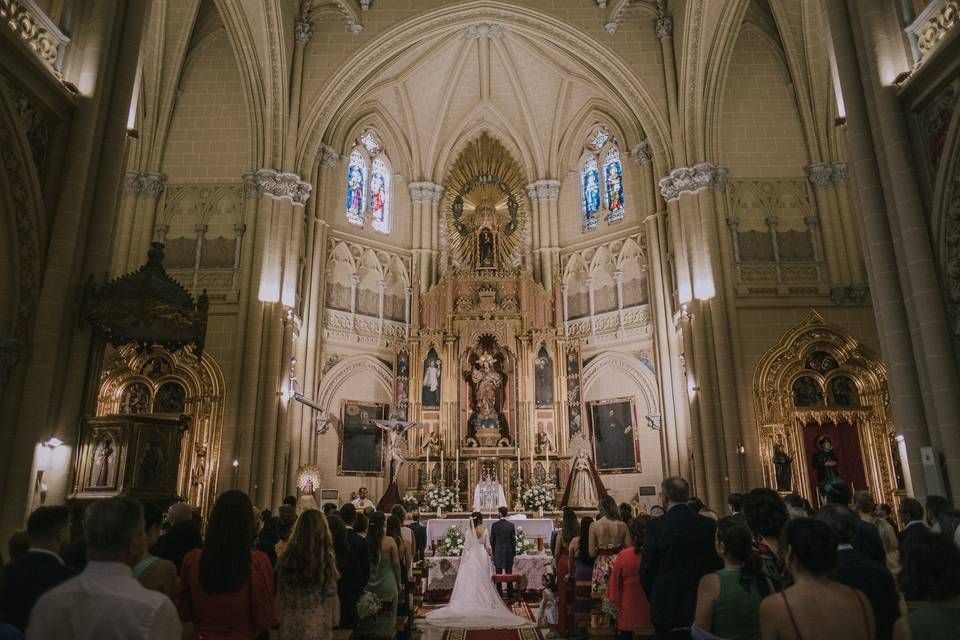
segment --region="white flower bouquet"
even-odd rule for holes
[[[461,556],[463,552],[465,539],[463,530],[458,526],[454,526],[447,530],[441,538],[436,543],[437,551],[438,555],[445,556]]]
[[[540,509],[549,510],[553,507],[554,492],[551,486],[545,484],[535,483],[526,488],[523,492],[521,497],[524,508],[531,511]]]
[[[357,601],[357,613],[358,619],[363,620],[375,616],[379,611],[382,605],[380,598],[375,594],[369,591],[365,591]]]
[[[419,506],[419,502],[415,495],[409,492],[401,498],[401,504],[408,513],[416,510]]]
[[[515,535],[516,549],[516,555],[535,555],[537,552],[536,545],[533,541],[528,539],[523,531],[522,527],[516,527]]]
[[[431,484],[427,487],[424,497],[424,502],[428,509],[432,511],[437,509],[450,510],[454,508],[456,502],[454,493],[452,488],[445,486]]]

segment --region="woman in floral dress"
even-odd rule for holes
[[[614,561],[621,550],[630,544],[630,535],[626,524],[619,520],[619,509],[614,499],[609,495],[603,497],[600,502],[600,518],[591,528],[589,538],[589,555],[595,559],[592,580],[592,617],[594,626],[611,626],[617,617],[617,612],[607,597],[607,587],[611,574]]]
[[[337,568],[332,536],[325,517],[318,510],[307,510],[300,516],[285,552],[279,560],[277,570],[277,601],[281,620],[279,639],[326,640],[332,638],[332,629],[339,621],[340,608],[337,585],[340,575]]]

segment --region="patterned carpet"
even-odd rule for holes
[[[514,629],[455,629],[435,630],[441,633],[432,634],[428,630],[429,625],[422,624],[422,620],[418,620],[417,628],[423,632],[423,637],[433,636],[442,640],[545,640],[541,630],[533,627]],[[511,605],[512,612],[517,615],[525,617],[535,622],[536,618],[535,613],[527,603],[516,603]],[[422,606],[418,612],[418,619],[427,612],[439,607],[435,606]]]

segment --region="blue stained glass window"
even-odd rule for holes
[[[351,154],[348,165],[346,215],[349,223],[363,226],[364,199],[367,171],[364,157],[358,150],[354,150]]]
[[[389,232],[389,182],[390,178],[387,164],[381,156],[373,161],[372,166],[370,184],[369,209],[374,230],[384,233]]]
[[[604,160],[604,173],[606,200],[605,204],[608,211],[607,222],[613,222],[618,221],[624,217],[624,198],[622,174],[622,168],[619,151],[615,148],[611,148],[606,154]]]
[[[591,157],[586,160],[583,166],[582,173],[582,192],[584,212],[584,229],[586,230],[595,228],[598,221],[598,215],[600,208],[600,175],[596,158]]]

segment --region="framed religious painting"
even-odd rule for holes
[[[338,475],[347,476],[382,476],[384,472],[383,468],[384,450],[384,432],[369,421],[373,419],[387,419],[390,406],[386,404],[361,401],[343,400],[341,404],[341,418],[342,432],[339,446],[338,461]]]
[[[595,465],[600,473],[634,473],[640,471],[640,455],[637,437],[638,424],[636,416],[635,399],[631,397],[626,397],[588,402],[588,413],[590,417],[591,431]]]

